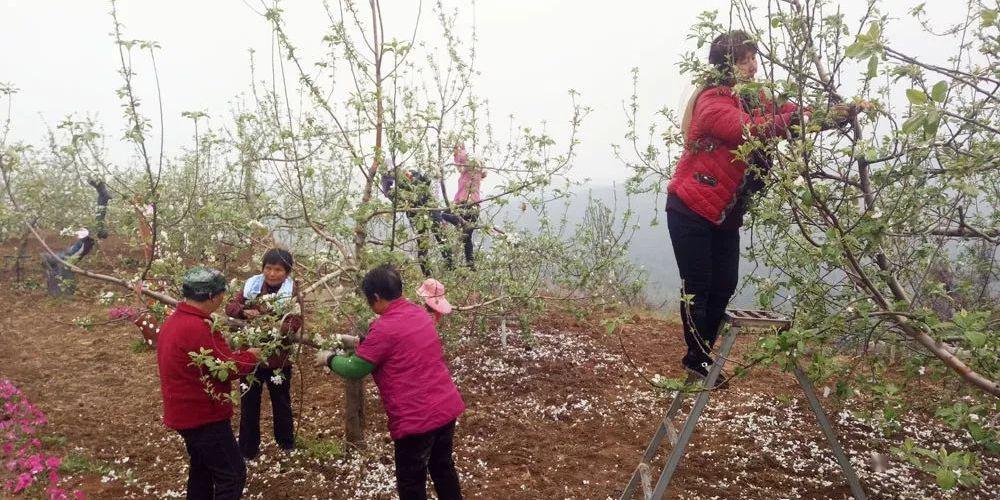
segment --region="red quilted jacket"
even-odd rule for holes
[[[234,361],[239,372],[231,375],[226,381],[211,380],[212,388],[216,395],[226,395],[230,390],[232,381],[252,371],[258,362],[255,354],[244,351],[232,351],[221,334],[211,330],[209,323],[211,316],[182,301],[162,325],[157,346],[157,357],[164,411],[163,420],[166,427],[177,430],[190,429],[208,424],[230,419],[234,410],[227,399],[217,399],[209,395],[201,378],[203,374],[201,369],[193,365],[188,353],[197,352],[202,348],[211,349],[215,357],[224,361]]]
[[[722,223],[729,207],[733,205],[745,181],[746,164],[732,153],[749,138],[783,136],[795,118],[797,106],[789,102],[778,108],[771,102],[762,98],[763,108],[746,113],[731,87],[708,87],[700,93],[694,106],[684,151],[668,186],[668,191],[679,197],[687,207],[707,220],[717,225]]]

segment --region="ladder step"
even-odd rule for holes
[[[640,476],[643,493],[643,498],[646,500],[650,500],[652,496],[652,482],[650,472],[649,464],[645,462],[641,462],[638,467],[638,471]]]
[[[676,446],[677,442],[678,434],[672,423],[668,420],[665,420],[664,423],[666,427],[667,431],[667,437],[669,442],[672,447]]]

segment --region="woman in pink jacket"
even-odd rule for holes
[[[465,409],[465,405],[448,369],[434,320],[422,306],[412,303],[403,296],[403,281],[397,270],[389,265],[382,265],[370,271],[363,278],[361,288],[372,311],[378,315],[354,353],[350,355],[338,355],[331,351],[322,350],[317,353],[317,363],[348,379],[359,379],[371,374],[378,389],[386,413],[390,436],[393,441],[398,494],[401,500],[423,500],[427,499],[426,478],[430,474],[438,500],[462,500],[461,487],[453,456],[453,447],[456,422]]]
[[[481,184],[487,173],[478,160],[469,157],[463,144],[454,147],[454,162],[459,172],[458,189],[453,201],[455,206],[452,213],[444,214],[445,220],[462,228],[465,258],[468,265],[474,268],[474,255],[473,232],[479,217],[479,205],[481,201]]]

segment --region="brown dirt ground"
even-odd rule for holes
[[[669,401],[642,381],[622,359],[620,343],[646,375],[682,376],[678,361],[682,354],[679,327],[672,322],[638,314],[619,336],[606,334],[596,318],[585,321],[560,312],[543,319],[536,329],[546,338],[565,339],[566,345],[580,346],[576,355],[554,343],[513,340],[510,348],[501,351],[495,338],[477,336],[450,343],[448,355],[470,411],[461,418],[456,437],[456,457],[463,475],[463,487],[468,498],[615,498],[626,482]],[[5,278],[0,284],[0,377],[12,379],[49,418],[48,435],[63,438],[51,446],[54,453],[78,456],[114,469],[113,473],[81,473],[71,476],[72,485],[96,499],[167,497],[183,491],[186,460],[181,440],[160,424],[160,399],[154,352],[134,353],[130,346],[140,336],[132,324],[103,323],[107,310],[94,300],[106,286],[83,279],[75,299],[47,298],[43,289],[16,287]],[[845,498],[849,490],[836,473],[829,474],[829,486],[804,484],[795,479],[803,473],[762,453],[752,438],[728,432],[723,422],[740,416],[723,410],[695,435],[671,486],[671,498]],[[369,451],[352,460],[274,459],[250,466],[249,498],[350,498],[354,495],[390,499],[392,458],[378,397],[368,382],[367,415]],[[342,426],[342,382],[302,362],[294,379],[293,396],[301,436],[321,440],[339,437]],[[787,400],[801,408],[803,403],[793,379],[777,371],[763,370],[719,393],[710,405],[754,404],[756,395]],[[816,426],[808,424],[786,432],[825,445]],[[266,402],[262,427],[265,454],[275,454]],[[747,463],[736,470],[720,470],[720,455],[741,455]],[[99,323],[89,332],[73,325],[73,318],[90,315]],[[844,433],[847,448],[867,446],[865,434]],[[98,269],[107,264],[107,253],[99,253],[87,264]],[[28,267],[34,280],[40,280],[36,261]],[[500,363],[504,368],[490,372],[491,363]],[[927,478],[914,476],[912,482],[928,483]],[[759,408],[764,417],[772,410]]]

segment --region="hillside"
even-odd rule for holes
[[[627,210],[631,210],[638,227],[633,234],[628,250],[631,263],[645,271],[647,279],[645,293],[648,303],[656,308],[672,312],[676,309],[674,302],[678,296],[680,281],[666,223],[663,196],[658,202],[653,194],[644,194],[627,197],[622,186],[592,185],[576,189],[568,205],[550,204],[549,210],[561,217],[564,213],[569,226],[576,226],[584,220],[588,197],[599,201],[612,209],[619,224]],[[509,205],[499,212],[498,220],[509,220],[525,231],[536,230],[535,217],[522,215],[516,206]],[[749,286],[739,290],[734,300],[734,305],[749,306],[753,301],[753,291]],[[746,275],[757,267],[751,262],[741,258],[740,267],[741,275]],[[742,244],[746,247],[749,243],[749,234],[744,231]]]

